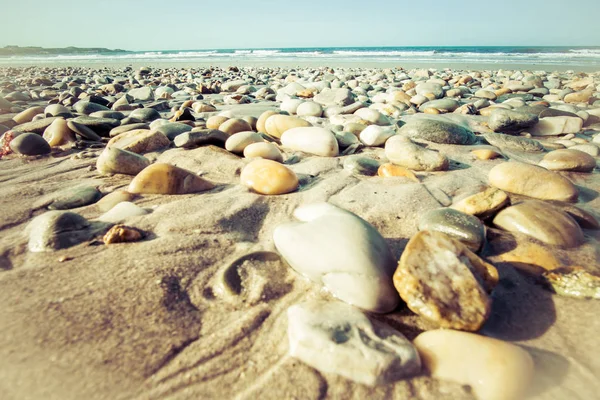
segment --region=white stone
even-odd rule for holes
[[[391,311],[398,305],[399,296],[392,283],[392,276],[396,267],[396,262],[389,249],[385,240],[372,225],[350,212],[327,203],[318,203],[297,208],[293,215],[301,222],[292,222],[279,225],[274,232],[274,245],[294,270],[314,281],[322,283],[333,295],[343,301],[369,311],[383,313]]]
[[[228,138],[225,143],[225,148],[229,151],[235,153],[243,153],[245,148],[249,145],[253,143],[257,143],[264,142],[263,138],[259,133],[251,131],[243,131],[235,133]]]
[[[104,222],[119,223],[130,217],[148,214],[147,210],[135,204],[130,202],[125,201],[119,203],[98,218],[98,220]]]
[[[287,112],[291,115],[295,115],[297,112],[298,107],[303,103],[304,103],[304,100],[290,98],[283,101],[280,106],[280,109]]]
[[[582,119],[578,117],[556,116],[558,117],[549,117],[541,118],[538,123],[528,130],[529,133],[534,136],[552,136],[571,133],[577,133],[581,131],[583,123]]]
[[[384,115],[378,111],[368,108],[360,108],[354,112],[354,114],[364,120],[376,125],[390,125],[389,119]]]
[[[301,151],[319,156],[330,157],[337,156],[339,151],[338,144],[334,134],[330,130],[319,127],[299,127],[286,130],[281,137],[282,146],[294,150]]]
[[[364,144],[368,146],[380,146],[384,144],[388,139],[396,134],[393,127],[383,127],[375,125],[370,125],[365,128],[359,135],[360,141]]]
[[[399,332],[379,323],[374,324],[356,308],[339,302],[312,301],[291,306],[288,310],[288,328],[289,350],[291,356],[297,358],[321,372],[337,374],[351,380],[371,386],[387,383],[419,373],[421,366],[419,355],[413,345]]]
[[[303,103],[298,106],[296,111],[297,115],[303,117],[308,116],[321,117],[323,113],[323,109],[321,105],[312,101],[308,101]]]

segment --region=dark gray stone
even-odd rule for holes
[[[51,148],[47,141],[43,139],[44,138],[35,133],[26,132],[21,134],[11,140],[9,145],[12,150],[16,153],[26,155],[38,155],[47,154],[51,152]]]
[[[544,152],[544,147],[536,140],[523,137],[506,135],[507,134],[491,133],[485,133],[484,136],[488,143],[501,149],[507,149],[533,153]]]
[[[491,112],[488,122],[488,126],[495,132],[516,131],[530,127],[536,124],[540,120],[536,114],[528,113],[506,109],[499,108]]]
[[[400,128],[399,133],[413,139],[430,141],[435,143],[467,145],[474,144],[477,140],[472,131],[464,127],[442,119],[438,119],[434,117],[428,117],[426,118],[414,118],[408,121],[405,125]]]
[[[345,159],[343,163],[343,168],[346,170],[355,174],[372,176],[377,174],[378,168],[380,167],[381,163],[377,160],[362,156],[357,155],[353,156],[350,156]]]

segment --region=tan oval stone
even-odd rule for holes
[[[226,140],[225,145],[226,150],[230,151],[234,153],[243,153],[245,148],[249,145],[253,143],[258,143],[264,141],[262,137],[259,133],[251,131],[245,131],[243,132],[239,132],[232,135]]]
[[[379,167],[377,172],[378,176],[383,177],[405,177],[413,181],[418,183],[420,181],[415,174],[407,168],[392,164],[393,163],[385,163]]]
[[[532,359],[528,352],[518,346],[499,340],[471,333],[449,330],[433,330],[422,333],[416,337],[413,343],[417,349],[424,365],[434,378],[470,386],[477,399],[482,400],[507,400],[524,399],[527,388],[533,376],[534,364]]]
[[[596,166],[596,160],[590,155],[582,151],[570,149],[560,149],[549,152],[545,155],[539,165],[549,170],[562,171],[591,172]]]
[[[206,122],[206,128],[209,129],[218,129],[220,125],[227,121],[230,118],[225,116],[219,115],[215,115],[210,117],[209,117]]]
[[[244,116],[240,118],[244,120],[250,125],[251,129],[251,130],[256,131],[258,118],[251,116]]]
[[[136,175],[150,164],[150,161],[142,155],[115,147],[107,147],[102,152],[98,158],[96,164],[97,170],[101,173],[117,173],[129,175]]]
[[[583,90],[585,91],[576,92],[568,94],[564,97],[564,101],[567,103],[587,103],[593,93],[593,90]]]
[[[510,200],[506,193],[501,190],[494,187],[491,187],[483,191],[465,198],[452,205],[453,208],[464,213],[484,218],[494,214],[505,206],[509,204]]]
[[[260,142],[256,143],[253,143],[246,146],[243,153],[245,158],[260,158],[267,159],[279,162],[283,162],[283,157],[281,152],[277,146],[272,143],[266,142]]]
[[[163,134],[157,131],[142,129],[138,129],[126,132],[125,132],[109,140],[107,147],[115,147],[133,152],[139,154],[155,151],[161,149],[170,145],[170,140]]]
[[[51,125],[46,128],[43,134],[43,138],[48,142],[50,146],[60,146],[68,144],[76,141],[75,135],[73,131],[68,127],[67,121],[61,118],[53,121]]]
[[[494,167],[489,173],[489,180],[490,184],[505,191],[544,200],[556,200],[572,202],[576,201],[578,197],[578,190],[568,179],[557,173],[540,167],[524,163],[511,161],[502,163]]]
[[[283,147],[324,157],[334,157],[338,155],[339,151],[339,147],[338,142],[335,136],[330,130],[319,127],[297,127],[285,131],[281,137],[281,143]]]
[[[192,172],[172,165],[161,163],[156,163],[147,167],[138,174],[131,182],[128,189],[129,193],[160,194],[182,194],[195,193],[211,189],[215,186],[212,183],[198,176]]]
[[[490,251],[486,258],[495,263],[509,263],[514,267],[527,273],[533,275],[539,275],[547,270],[552,270],[559,267],[563,264],[553,253],[550,249],[533,241],[523,240],[519,237],[518,241],[512,234],[502,231],[495,231],[487,234]]]
[[[231,136],[232,135],[239,132],[252,131],[252,128],[248,122],[240,118],[230,118],[219,126],[218,130],[222,131]]]
[[[361,132],[365,129],[366,129],[366,125],[361,123],[351,122],[344,124],[344,131],[350,132],[351,133],[358,137],[359,137]]]
[[[192,105],[192,109],[197,113],[210,112],[214,112],[218,110],[213,106],[212,105],[201,102],[196,102]]]
[[[475,149],[477,150],[472,150],[471,153],[474,154],[477,159],[482,160],[488,160],[497,158],[502,156],[501,154],[496,151],[489,149]]]
[[[423,113],[428,114],[440,114],[440,111],[436,108],[430,107],[423,109]]]
[[[491,290],[498,281],[498,272],[492,265],[485,262],[472,252],[462,243],[441,232],[423,230],[412,237],[405,248],[393,277],[394,285],[401,297],[412,311],[436,323],[441,327],[474,331],[479,330],[489,316],[491,308],[491,300],[486,293],[486,289]],[[481,285],[480,280],[485,286]]]
[[[507,208],[498,213],[492,222],[498,227],[511,232],[516,232],[524,234],[546,243],[567,248],[575,247],[583,243],[584,239],[583,233],[576,221],[564,212],[548,203],[534,200],[528,200]]]
[[[283,194],[291,192],[297,189],[299,184],[296,174],[286,166],[275,161],[264,159],[257,159],[246,165],[242,171],[240,179],[242,184],[261,194],[272,195]]]
[[[31,122],[36,115],[45,113],[44,112],[44,108],[42,107],[37,106],[35,107],[31,107],[19,113],[11,119],[17,123],[17,125],[29,122]]]
[[[275,111],[270,110],[263,112],[259,117],[256,124],[256,131],[266,133],[266,128],[265,124],[267,119],[272,116],[274,115],[278,115],[279,113]]]
[[[265,125],[266,133],[273,137],[280,138],[282,137],[283,133],[290,129],[294,128],[303,127],[311,127],[312,125],[307,121],[303,119],[296,117],[284,115],[272,115],[266,120]]]
[[[106,195],[97,202],[96,205],[100,211],[105,212],[109,211],[111,209],[116,205],[122,202],[127,202],[133,199],[135,195],[124,190],[116,190]]]

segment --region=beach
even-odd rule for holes
[[[244,399],[248,398],[373,399],[593,399],[600,393],[597,320],[600,309],[600,177],[596,163],[600,154],[600,76],[596,65],[396,61],[247,60],[237,65],[229,60],[130,60],[21,62],[0,65],[0,205],[0,398],[5,399]],[[453,343],[453,354],[435,349],[436,336]]]

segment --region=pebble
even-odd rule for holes
[[[298,178],[294,172],[288,167],[276,161],[265,159],[256,159],[244,167],[240,175],[241,183],[258,193],[268,195],[276,195],[289,193],[294,191],[298,188],[299,184]]]
[[[155,120],[161,118],[159,112],[152,108],[138,108],[130,113],[128,117],[132,119],[137,120],[137,122],[150,122]]]
[[[373,226],[354,214],[328,203],[316,203],[296,208],[294,215],[300,222],[285,223],[276,227],[273,235],[276,248],[294,270],[315,282],[321,283],[332,295],[345,302],[371,312],[384,313],[394,310],[399,302],[399,298],[392,284],[392,275],[396,264],[385,240]]]
[[[73,132],[85,139],[93,141],[101,141],[101,137],[98,135],[91,129],[85,125],[76,122],[72,120],[67,122],[67,127]]]
[[[381,126],[390,125],[389,119],[384,115],[378,111],[373,109],[367,108],[360,108],[354,112],[354,115],[365,121],[366,121],[370,124],[380,125]]]
[[[390,163],[384,163],[378,168],[377,175],[381,177],[404,177],[409,179],[419,184],[419,179],[413,172],[406,168]]]
[[[354,155],[348,157],[344,159],[343,166],[344,169],[354,174],[372,176],[376,175],[378,170],[380,166],[380,162],[371,158],[358,155]]]
[[[498,281],[498,273],[494,266],[483,261],[460,242],[443,233],[434,231],[420,231],[411,238],[402,254],[394,276],[394,284],[401,297],[412,311],[436,323],[441,327],[472,331],[480,330],[490,314],[492,301],[486,292],[492,289]]]
[[[72,212],[58,211],[49,211],[34,218],[29,224],[26,229],[29,235],[28,246],[29,251],[34,252],[39,252],[52,251],[73,246],[84,241],[88,240],[92,237],[92,233],[90,229],[90,223],[83,217],[78,214]]]
[[[171,142],[165,135],[157,131],[140,129],[126,132],[114,137],[108,142],[107,147],[114,147],[118,148],[139,154],[155,151],[169,146]]]
[[[323,109],[321,105],[313,101],[304,102],[298,106],[296,111],[297,115],[303,117],[310,116],[317,117],[321,117],[323,113]]]
[[[510,161],[512,162],[504,162],[491,169],[488,176],[490,184],[505,191],[544,200],[555,200],[571,202],[575,202],[578,197],[578,191],[571,181],[557,173],[540,167],[524,163]]]
[[[180,134],[175,138],[173,142],[176,147],[191,148],[212,144],[218,145],[224,147],[229,137],[227,134],[219,130],[213,129],[202,129],[198,130],[194,130]]]
[[[150,164],[150,161],[145,157],[136,153],[125,150],[115,147],[106,147],[99,156],[96,163],[96,167],[99,172],[105,174],[117,174],[136,175]]]
[[[259,133],[251,131],[244,131],[235,133],[229,137],[227,139],[225,143],[225,149],[231,152],[236,153],[243,153],[245,148],[250,144],[264,142],[263,138]]]
[[[82,114],[88,115],[94,112],[101,111],[110,111],[110,109],[100,104],[89,101],[78,101],[73,108],[77,113]]]
[[[528,352],[516,345],[496,339],[470,333],[451,330],[431,330],[420,334],[413,342],[419,353],[424,366],[430,373],[433,378],[470,386],[473,393],[478,400],[507,400],[524,399],[534,371],[534,363]]]
[[[68,118],[72,117],[72,114],[70,110],[66,107],[62,105],[58,104],[53,104],[46,106],[46,107],[43,112],[43,114],[47,117],[59,117]]]
[[[572,150],[576,150],[581,151],[588,154],[593,157],[597,157],[600,156],[600,148],[599,146],[592,143],[589,143],[585,144],[578,144],[571,147],[569,148]]]
[[[486,133],[482,135],[488,143],[501,149],[521,151],[531,153],[538,153],[544,151],[544,147],[539,141],[523,137],[509,135],[496,133]]]
[[[153,129],[159,132],[166,136],[169,140],[173,140],[179,135],[183,133],[191,131],[193,127],[184,123],[174,122],[170,122]],[[148,129],[142,127],[140,129]],[[159,120],[154,120],[157,121]]]
[[[230,136],[236,133],[241,132],[252,131],[252,127],[248,122],[243,119],[239,118],[230,118],[221,124],[217,129],[223,132]]]
[[[424,140],[436,143],[445,144],[454,144],[468,145],[476,143],[476,138],[472,131],[460,125],[441,119],[442,117],[436,118],[432,116],[427,117],[413,118],[399,129],[399,134],[415,139]]]
[[[96,204],[99,210],[103,212],[107,212],[120,202],[129,201],[133,199],[135,195],[130,193],[125,190],[116,190],[101,198]]]
[[[321,372],[340,375],[350,380],[370,386],[389,383],[418,374],[421,368],[420,358],[414,346],[399,332],[380,323],[373,323],[357,309],[344,303],[317,301],[313,301],[292,305],[287,311],[288,323],[289,354]]]
[[[359,137],[361,142],[367,146],[379,146],[384,145],[387,140],[393,136],[397,134],[392,127],[383,127],[375,125],[370,125],[360,132]]]
[[[63,119],[57,119],[43,132],[43,137],[48,143],[51,147],[58,146],[66,145],[76,141],[75,135],[72,130],[68,127],[68,123]]]
[[[143,87],[141,88],[131,89],[126,93],[130,96],[135,100],[142,101],[150,101],[154,99],[154,95],[151,87]]]
[[[144,215],[149,214],[147,210],[131,202],[127,201],[121,201],[116,204],[109,210],[99,217],[98,220],[104,222],[116,223],[120,223],[131,217]]]
[[[492,111],[489,117],[488,124],[489,128],[496,132],[507,132],[516,131],[528,128],[537,124],[539,120],[537,114],[528,113],[506,109],[497,108]]]
[[[129,193],[152,194],[184,194],[201,192],[214,188],[213,184],[190,171],[172,165],[161,163],[156,163],[147,167],[138,174],[131,182],[128,189]]]
[[[13,131],[18,132],[23,132],[36,133],[41,135],[45,130],[48,126],[50,126],[53,121],[59,117],[51,117],[49,118],[45,118],[22,124],[16,126],[12,128]]]
[[[51,148],[49,144],[43,137],[38,134],[29,132],[25,132],[20,134],[10,141],[9,145],[11,150],[18,154],[27,155],[40,155],[47,154],[51,152]]]
[[[143,237],[142,233],[138,230],[124,225],[115,225],[103,236],[103,241],[106,245],[111,244],[117,243],[134,242],[142,239]]]
[[[482,218],[487,218],[495,214],[510,203],[510,199],[504,191],[494,187],[490,187],[480,192],[472,195],[471,195],[453,204],[452,208],[464,213]]]
[[[545,243],[562,247],[567,248],[575,247],[583,243],[584,239],[583,233],[576,221],[567,214],[559,209],[545,202],[534,200],[528,200],[506,208],[498,213],[493,221],[494,225],[510,232],[518,232],[532,237]]]
[[[261,158],[271,160],[278,162],[283,162],[283,156],[281,152],[277,146],[272,143],[266,142],[261,142],[257,143],[252,143],[245,147],[243,154],[245,158]]]
[[[446,156],[433,150],[427,149],[406,139],[405,137],[397,135],[387,140],[385,147],[385,153],[387,158],[394,164],[408,168],[417,171],[436,171],[447,170],[449,166],[449,161]]]
[[[482,246],[485,240],[485,229],[479,218],[452,208],[441,208],[428,211],[419,218],[418,229],[421,231],[431,231],[442,232],[466,245],[472,251],[477,252]]]
[[[333,89],[325,88],[325,89],[313,97],[313,101],[326,107],[333,106],[345,106],[353,103],[354,99],[351,91],[345,88],[341,88]]]
[[[596,160],[590,155],[582,151],[576,150],[570,148],[568,149],[563,149],[555,150],[545,154],[539,165],[549,170],[559,171],[591,172],[596,166]]]
[[[550,271],[545,271],[542,276],[546,284],[553,291],[559,295],[569,297],[581,299],[593,299],[600,300],[600,276],[591,274],[582,267],[575,266],[558,268]]]
[[[476,149],[471,151],[471,152],[477,159],[482,160],[488,160],[495,159],[502,156],[501,154],[494,150],[488,149]]]
[[[319,127],[297,127],[285,131],[281,137],[282,146],[293,150],[300,151],[324,157],[334,157],[338,155],[339,149],[337,140],[333,132],[327,129]],[[280,116],[275,116],[268,119],[267,124],[272,119]]]
[[[31,107],[19,113],[12,118],[15,122],[17,125],[29,122],[31,122],[35,116],[39,114],[43,114],[44,110],[44,108],[37,106],[33,107]]]
[[[580,132],[582,130],[583,120],[577,117],[556,116],[558,117],[549,117],[541,118],[537,124],[527,131],[534,136],[555,136],[563,134],[576,133]]]
[[[39,202],[46,204],[47,208],[51,210],[63,210],[81,207],[97,202],[102,197],[102,193],[94,186],[84,185],[78,185],[80,186],[70,187],[51,194],[42,198]]]
[[[284,132],[291,129],[295,128],[304,127],[311,127],[312,125],[307,121],[303,119],[296,117],[276,114],[267,118],[265,122],[265,132],[269,135],[276,138],[281,138]],[[257,121],[257,130],[259,125]]]
[[[206,125],[207,129],[218,129],[220,125],[221,125],[229,119],[229,117],[219,115],[216,115],[209,117],[206,122]]]
[[[459,102],[453,99],[445,98],[441,99],[429,101],[419,106],[419,111],[430,114],[440,114],[440,110],[447,112],[452,112],[456,110],[459,106]],[[425,112],[429,109],[433,109],[434,111]]]
[[[267,133],[266,128],[266,120],[270,117],[274,115],[278,115],[279,113],[275,111],[271,110],[270,110],[263,112],[259,117],[256,123],[256,129],[258,132]]]

